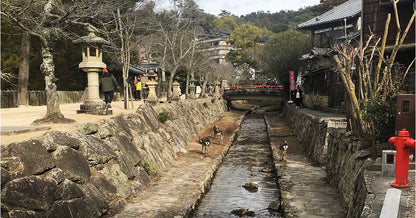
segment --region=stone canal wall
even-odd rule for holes
[[[356,139],[348,135],[345,130],[345,122],[341,118],[320,116],[319,114],[308,113],[307,109],[298,110],[291,106],[285,105],[283,114],[293,133],[303,145],[305,151],[314,163],[325,167],[326,171],[326,179],[329,184],[337,189],[338,195],[342,202],[348,217],[360,217],[362,211],[366,200],[367,192],[364,176],[365,167],[364,164],[370,153],[367,148],[371,145],[371,143]],[[321,185],[328,185],[324,183]]]
[[[90,134],[72,133],[59,131],[49,131],[41,137],[18,143],[14,143],[1,147],[1,213],[2,217],[99,217],[104,215],[109,216],[116,213],[127,203],[126,199],[138,192],[151,181],[151,177],[156,172],[164,170],[173,160],[179,152],[183,152],[188,141],[194,136],[205,126],[218,119],[226,109],[222,99],[206,99],[186,103],[176,102],[169,104],[161,104],[154,108],[148,105],[141,105],[135,113],[115,117],[101,121],[98,125],[98,131]],[[169,115],[169,119],[164,123],[159,122],[159,115],[163,112]]]

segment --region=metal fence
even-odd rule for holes
[[[57,91],[59,98],[59,102],[60,104],[67,103],[73,103],[82,102],[84,99],[84,91]],[[1,93],[1,108],[6,108],[17,107],[17,91],[2,90]],[[28,101],[29,105],[35,106],[46,105],[47,102],[46,91],[28,91],[27,95],[28,97]]]

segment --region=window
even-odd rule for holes
[[[409,113],[410,111],[410,100],[403,100],[402,103],[402,112],[405,113]]]

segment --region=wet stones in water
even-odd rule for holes
[[[258,183],[256,182],[249,182],[245,184],[244,183],[243,187],[250,192],[257,192],[258,188]]]
[[[270,202],[268,206],[268,209],[275,211],[278,211],[280,207],[281,206],[279,201],[275,200],[275,201]]]
[[[241,209],[236,209],[231,212],[231,213],[240,217],[244,216],[248,216],[253,217],[255,216],[255,212],[253,211],[249,211],[248,209],[240,208]]]
[[[271,168],[264,168],[261,170],[260,171],[265,173],[269,173],[273,171]]]

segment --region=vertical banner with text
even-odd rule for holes
[[[295,78],[294,71],[290,71],[290,91],[292,91],[296,90]]]

